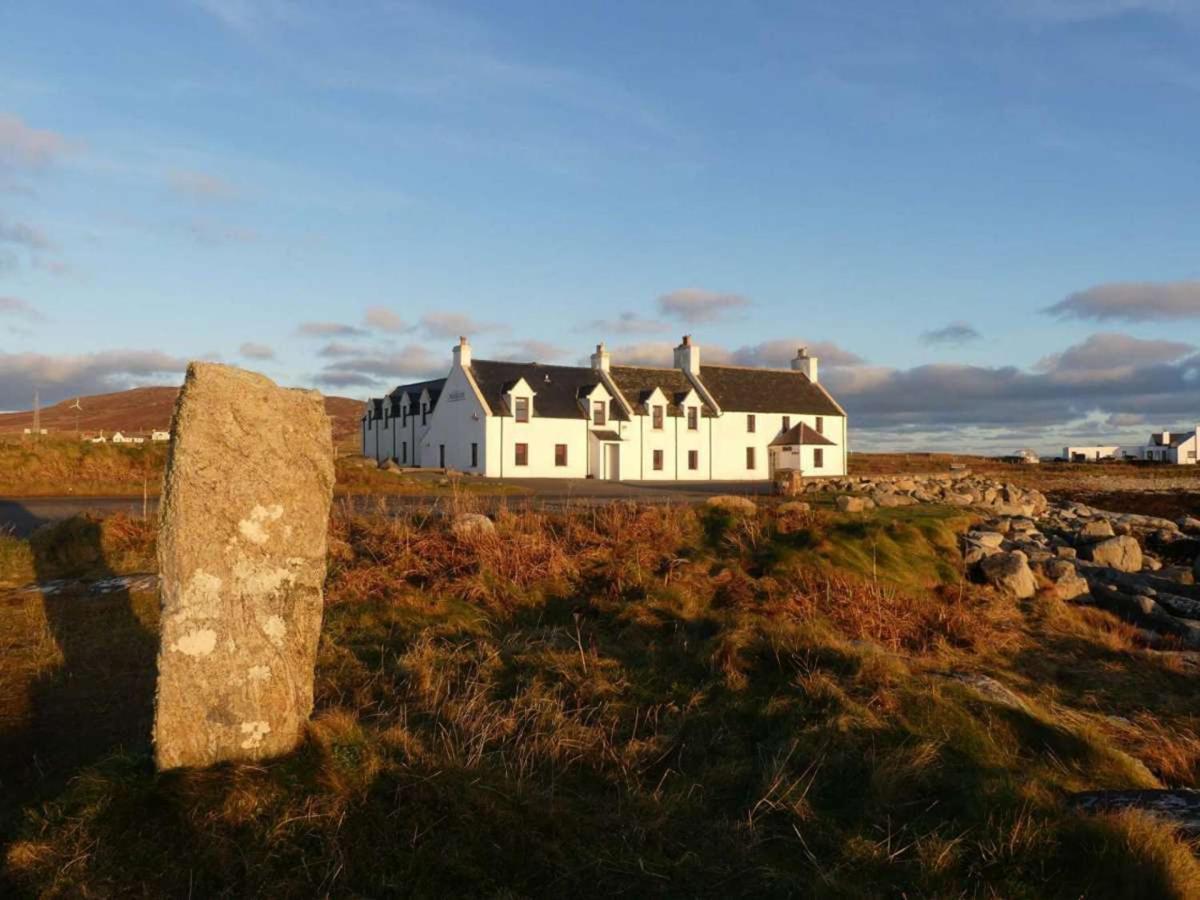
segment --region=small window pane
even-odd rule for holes
[[[824,421],[822,416],[817,416],[815,422],[815,430],[819,433],[824,434]]]
[[[747,433],[756,433],[756,418],[754,414],[749,414],[747,417]]]
[[[662,430],[664,426],[664,407],[661,405],[654,405],[652,409],[652,427],[656,430]]]
[[[526,466],[528,459],[528,444],[524,443],[517,443],[515,446],[515,464],[518,466]]]
[[[566,444],[555,444],[555,465],[558,467],[565,467],[568,463],[568,450]]]
[[[690,450],[688,453],[688,466],[689,470],[698,470],[698,451],[694,450]]]
[[[529,422],[529,398],[515,398],[515,418],[517,422]]]
[[[746,450],[746,465],[748,470],[754,470],[756,467],[756,453],[754,447],[748,447]]]
[[[690,405],[687,410],[688,430],[698,430],[698,408]]]
[[[597,426],[602,426],[606,424],[606,404],[602,401],[594,401],[593,408],[593,423]]]
[[[662,450],[653,450],[653,469],[660,472],[663,468],[664,454]]]
[[[823,448],[814,448],[814,468],[818,469],[823,468]]]

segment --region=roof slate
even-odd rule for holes
[[[684,415],[681,405],[688,393],[693,390],[693,385],[680,369],[640,366],[611,366],[610,375],[620,391],[639,414],[646,414],[646,402],[656,388],[661,388],[669,401],[667,414],[676,417]],[[712,416],[712,410],[702,402],[702,415]]]
[[[769,446],[781,446],[802,444],[808,446],[835,446],[834,442],[804,423],[800,423],[782,433],[770,442]]]
[[[490,409],[496,413],[508,413],[503,395],[523,377],[534,392],[533,417],[572,418],[589,418],[589,413],[580,402],[580,398],[601,382],[598,376],[591,368],[502,361],[473,360],[470,366],[471,372]],[[617,403],[610,403],[609,418],[624,419],[624,415]]]
[[[722,410],[752,412],[791,412],[805,414],[840,416],[845,414],[823,389],[812,383],[803,372],[788,370],[701,365],[700,378]]]

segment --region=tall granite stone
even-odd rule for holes
[[[218,364],[192,363],[175,408],[171,446],[161,503],[158,545],[162,610],[154,736],[156,765],[162,769],[268,757],[293,750],[312,709],[314,665],[322,616],[328,518],[334,480],[331,427],[319,393],[281,388],[262,375]]]

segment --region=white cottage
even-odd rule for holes
[[[1137,451],[1138,457],[1144,460],[1180,465],[1196,465],[1200,448],[1200,423],[1190,431],[1173,432],[1165,431],[1152,434],[1148,443]]]
[[[447,378],[398,387],[386,397],[370,400],[361,424],[364,455],[409,466],[449,468],[492,477],[587,477],[614,480],[766,480],[776,468],[798,468],[807,476],[839,476],[847,471],[846,413],[818,381],[817,359],[801,348],[789,370],[701,365],[700,348],[687,335],[676,349],[672,368],[613,365],[602,343],[591,357],[591,366],[564,366],[473,359],[469,342],[461,337]]]

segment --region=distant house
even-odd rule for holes
[[[1200,448],[1200,425],[1196,425],[1191,431],[1164,431],[1152,434],[1147,444],[1137,450],[1136,457],[1146,461],[1157,462],[1179,465],[1196,465]]]
[[[44,428],[36,430],[31,428],[24,428],[22,432],[26,435],[33,435],[35,434],[44,436],[48,434],[48,429],[44,429]]]
[[[130,436],[126,436],[122,432],[118,431],[111,436],[111,443],[118,444],[133,443],[134,439]]]
[[[163,430],[155,430],[151,432],[151,442],[166,442],[170,440],[170,435],[169,431]]]
[[[1063,448],[1063,459],[1069,462],[1091,462],[1103,460],[1114,460],[1120,458],[1120,446],[1086,446],[1072,447],[1068,446]]]
[[[1040,457],[1034,450],[1026,448],[1017,451],[1010,455],[1000,457],[1000,461],[1016,464],[1040,464]]]
[[[100,434],[95,436],[90,437],[83,439],[91,443],[98,444],[102,444],[107,443],[107,439],[102,431]]]

